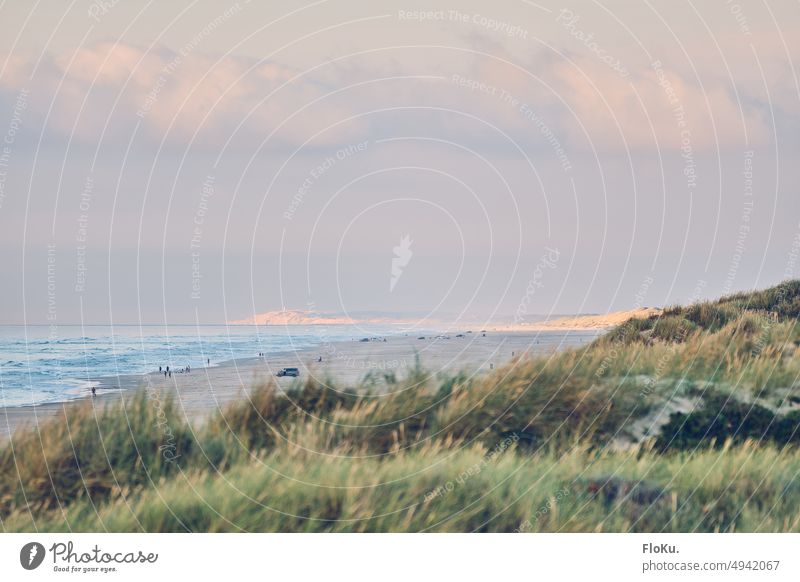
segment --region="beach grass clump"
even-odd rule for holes
[[[328,419],[336,436],[335,443],[347,443],[353,445],[363,444],[372,453],[382,454],[395,450],[411,447],[429,437],[431,428],[436,417],[437,404],[434,396],[424,389],[411,389],[363,400],[354,408],[337,410]]]
[[[516,434],[531,446],[547,446],[575,442],[603,443],[620,433],[626,420],[630,419],[637,409],[639,414],[647,412],[638,387],[629,382],[608,382],[587,374],[569,374],[568,370],[576,367],[577,361],[568,358],[562,359],[557,357],[552,360],[528,360],[501,369],[497,373],[458,387],[437,416],[437,429],[442,433],[457,439],[471,440],[478,439],[488,443],[497,441],[510,434]]]
[[[654,340],[658,340],[670,343],[681,343],[685,342],[687,338],[699,329],[699,326],[689,319],[673,316],[668,316],[655,319],[652,329],[652,333],[649,337]]]
[[[180,417],[171,399],[163,399],[143,391],[119,405],[96,409],[89,406],[65,407],[63,413],[37,430],[23,432],[0,449],[0,513],[22,506],[31,510],[50,510],[84,498],[101,500],[126,490],[156,481],[175,472],[177,460],[190,453],[193,443],[189,429]]]

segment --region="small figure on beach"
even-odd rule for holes
[[[190,373],[191,369],[189,364],[187,364],[186,368],[186,372],[189,373]]]
[[[96,397],[96,389],[97,388],[93,387],[91,389],[92,396],[95,397]]]
[[[159,366],[159,373],[163,372],[162,371],[162,366]]]
[[[170,371],[170,367],[168,366],[166,366],[166,371],[168,372]]]
[[[168,375],[167,371],[162,372],[164,373],[165,380],[167,377],[167,373]]]
[[[322,363],[320,362],[322,362],[322,358],[320,355],[318,358],[318,362]]]
[[[210,365],[210,358],[207,358],[207,365]]]
[[[170,372],[172,371],[168,372],[170,379],[172,376],[172,372]]]

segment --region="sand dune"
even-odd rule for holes
[[[623,323],[631,318],[642,319],[663,313],[661,309],[644,307],[639,309],[613,312],[605,314],[574,316],[527,324],[514,324],[507,326],[492,326],[493,329],[507,331],[558,331],[581,330],[604,330],[612,328]]]
[[[344,316],[322,314],[310,311],[300,310],[276,310],[253,315],[253,316],[242,319],[228,322],[233,325],[334,325],[343,324],[348,325],[356,322],[351,318]]]

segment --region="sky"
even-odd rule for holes
[[[798,276],[800,244],[799,104],[800,5],[792,1],[501,2],[183,2],[42,0],[0,3],[0,256],[4,267],[0,323],[217,323],[284,308],[355,314],[375,312],[467,319],[533,319],[536,314],[590,313],[684,303],[777,283]]]

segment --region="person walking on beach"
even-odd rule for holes
[[[164,373],[165,379],[167,378],[168,371],[167,373],[166,369],[163,373]]]
[[[96,389],[97,388],[93,387],[91,389],[92,396],[95,397],[96,397]]]
[[[210,365],[210,358],[207,358],[207,365]]]
[[[163,372],[162,371],[162,366],[159,366],[159,373]]]

